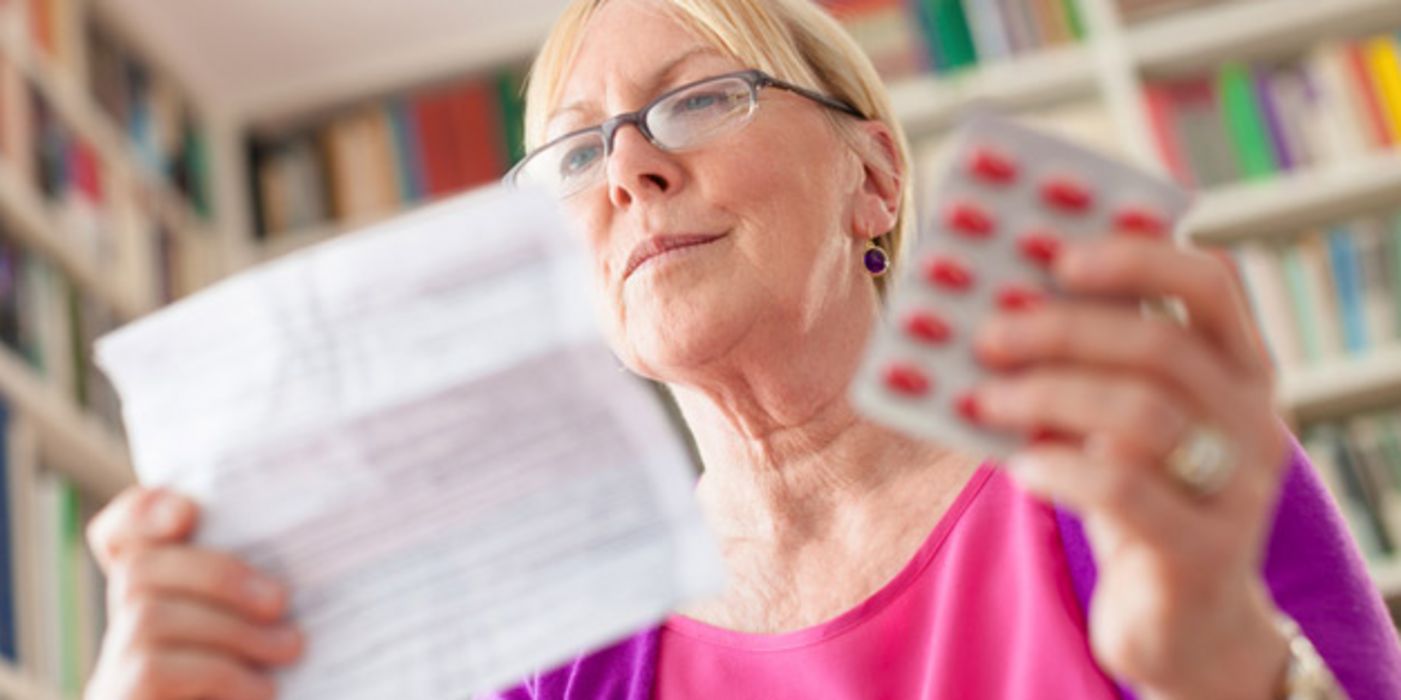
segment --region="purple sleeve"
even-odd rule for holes
[[[1401,699],[1401,642],[1381,596],[1370,577],[1361,554],[1336,507],[1302,449],[1294,443],[1266,553],[1266,578],[1277,605],[1297,621],[1353,700]]]

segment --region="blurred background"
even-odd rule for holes
[[[243,268],[497,178],[522,154],[520,85],[529,60],[565,0],[0,0],[0,592],[0,699],[78,698],[103,628],[103,585],[82,540],[86,519],[132,478],[113,391],[90,361],[93,338]],[[1233,256],[1278,369],[1278,402],[1314,458],[1395,611],[1401,602],[1401,48],[1401,0],[826,0],[883,72],[920,159],[927,162],[961,108],[974,100],[1000,104],[1030,121],[1170,176],[1201,194],[1185,235]]]

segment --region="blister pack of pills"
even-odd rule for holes
[[[1076,145],[991,114],[980,113],[964,120],[933,179],[920,190],[912,237],[890,287],[884,316],[876,327],[849,393],[856,409],[879,423],[950,447],[1002,458],[1026,442],[1027,436],[991,430],[979,424],[970,392],[989,372],[976,360],[972,342],[981,322],[1000,310],[1019,310],[1064,293],[1056,289],[1048,269],[1068,241],[1108,235],[1169,236],[1191,202],[1188,194],[1168,181]]]

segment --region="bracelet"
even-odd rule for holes
[[[1276,629],[1288,640],[1289,652],[1288,664],[1282,684],[1275,695],[1281,700],[1347,700],[1347,695],[1342,689],[1318,652],[1293,619],[1281,612],[1277,612],[1275,618]]]

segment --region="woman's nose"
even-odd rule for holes
[[[633,125],[626,125],[615,132],[611,151],[606,164],[610,200],[615,207],[626,208],[638,199],[657,198],[673,193],[681,183],[682,172],[673,154],[667,153],[653,144]]]

